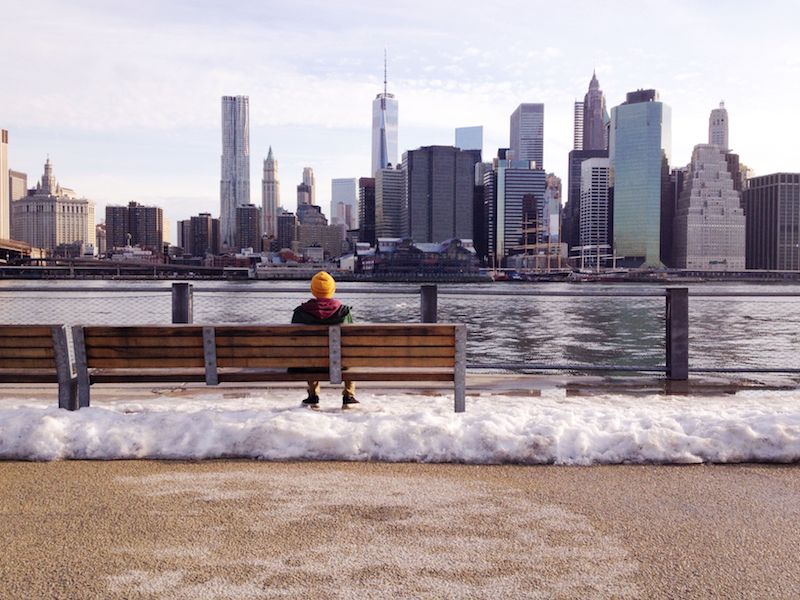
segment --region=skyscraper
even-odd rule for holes
[[[583,137],[582,150],[604,150],[608,148],[608,114],[606,108],[605,99],[594,71],[588,91],[584,98],[583,119],[583,125],[582,129]]]
[[[263,164],[262,196],[263,231],[266,236],[277,238],[277,222],[278,208],[280,205],[280,184],[278,176],[278,162],[273,155],[272,146],[269,147],[268,155]]]
[[[314,172],[312,167],[304,167],[303,172],[302,179],[302,183],[306,186],[309,191],[309,204],[316,204],[315,181],[315,177]]]
[[[800,270],[800,173],[775,173],[748,179],[747,188],[743,193],[746,218],[746,269],[793,270]]]
[[[348,230],[358,229],[358,212],[357,208],[358,196],[357,178],[336,178],[331,180],[331,202],[332,218],[331,220],[333,224],[344,224]]]
[[[581,249],[580,254],[582,265],[600,266],[602,257],[610,254],[609,225],[609,178],[610,162],[608,158],[591,158],[581,162],[580,209],[579,230],[580,228],[579,245]]]
[[[594,158],[608,158],[608,150],[574,150],[569,152],[568,159],[568,181],[562,228],[562,237],[561,241],[567,244],[569,248],[580,246],[580,213],[581,191],[581,169],[583,161]]]
[[[583,149],[584,125],[584,102],[575,101],[574,104],[574,127],[573,146],[573,150],[579,151]]]
[[[365,242],[374,245],[376,241],[375,200],[375,177],[368,178],[359,178],[359,237],[358,235],[359,242]]]
[[[384,91],[376,96],[372,104],[372,157],[370,174],[373,178],[376,171],[389,165],[396,165],[398,160],[398,103],[393,94],[388,93],[387,80],[387,64],[385,56],[384,67]]]
[[[375,175],[375,219],[376,237],[404,237],[408,235],[408,215],[405,200],[405,187],[406,181],[405,172],[399,167],[389,167],[377,171]]]
[[[662,217],[662,212],[669,190],[669,163],[671,148],[671,108],[661,102],[655,90],[639,90],[627,94],[625,103],[612,109],[609,154],[613,171],[614,190],[613,227],[613,243],[615,255],[622,257],[622,265],[635,266],[663,267],[668,260],[669,250],[668,244],[672,230],[672,219]]]
[[[695,146],[688,174],[678,201],[674,222],[673,266],[686,269],[719,270],[743,270],[745,266],[745,217],[740,205],[740,194],[735,190],[723,149],[719,145],[701,144]]]
[[[250,188],[249,111],[249,98],[245,96],[222,96],[222,144],[220,198],[220,215],[221,243],[224,249],[235,249],[236,235],[236,208],[250,203]]]
[[[712,109],[709,119],[709,132],[708,143],[717,146],[724,151],[729,151],[729,137],[728,133],[729,129],[728,118],[728,114],[723,102],[720,102],[718,109]]]
[[[8,157],[8,131],[3,128],[0,132],[0,239],[5,239],[7,240],[11,238],[11,214],[9,184]]]
[[[404,152],[402,166],[406,177],[405,192],[408,215],[408,233],[414,242],[441,242],[452,238],[471,239],[473,227],[473,202],[474,166],[478,161],[473,151],[466,151],[450,146],[428,146]]]
[[[499,157],[494,160],[492,170],[484,173],[484,188],[486,212],[486,218],[488,222],[487,243],[491,266],[501,266],[523,241],[525,197],[535,205],[527,213],[537,215],[536,222],[544,212],[545,196],[547,184],[545,171],[535,167],[534,161],[509,160],[506,153],[501,152]]]
[[[237,250],[242,250],[246,248],[251,248],[256,252],[260,252],[261,248],[261,223],[262,219],[259,208],[252,204],[237,207],[237,224],[236,228],[237,234]]]
[[[538,103],[522,103],[512,114],[510,120],[510,148],[513,154],[513,160],[534,161],[536,164],[536,168],[543,169],[543,141],[544,119],[544,104]]]
[[[455,129],[455,146],[463,150],[475,150],[482,151],[483,141],[483,126],[471,126],[469,127],[461,127]]]

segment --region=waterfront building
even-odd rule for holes
[[[236,239],[236,208],[250,203],[250,177],[249,120],[249,98],[245,96],[222,96],[222,143],[220,201],[220,215],[221,243],[224,250],[234,250]]]
[[[580,211],[581,189],[581,173],[582,163],[586,160],[596,158],[608,158],[608,150],[572,150],[568,156],[568,167],[567,200],[564,206],[561,235],[561,241],[567,244],[568,248],[580,246]]]
[[[728,114],[723,101],[719,103],[719,108],[712,109],[709,119],[709,131],[708,144],[717,146],[723,151],[727,152],[729,149],[729,131]]]
[[[11,240],[11,212],[9,182],[8,155],[8,131],[4,129],[0,129],[0,239],[7,240]]]
[[[748,179],[746,188],[743,193],[746,218],[746,269],[791,270],[800,270],[800,173],[775,173]]]
[[[312,167],[304,167],[302,177],[302,183],[308,191],[308,199],[310,204],[316,204],[315,181],[315,177],[314,172]]]
[[[582,130],[583,138],[581,150],[606,150],[608,146],[608,129],[609,117],[606,107],[606,101],[594,71],[583,104],[583,123]]]
[[[48,157],[42,178],[26,196],[14,202],[12,206],[11,234],[14,239],[45,250],[52,253],[61,245],[78,243],[95,247],[95,204],[85,198],[79,198],[72,189],[60,187],[54,175],[52,165]]]
[[[461,127],[455,129],[455,147],[465,150],[475,150],[482,151],[483,143],[483,126],[471,126],[469,127]]]
[[[356,178],[336,178],[331,180],[331,200],[332,222],[335,224],[344,224],[348,230],[357,229],[358,227],[357,217],[358,187]]]
[[[406,174],[399,165],[395,168],[389,167],[375,171],[375,223],[376,237],[404,237],[408,235],[408,214],[405,189],[406,181]]]
[[[183,249],[185,254],[195,256],[216,255],[220,253],[220,221],[212,217],[210,213],[201,213],[196,216],[191,216],[189,220],[178,221],[178,245]]]
[[[252,248],[255,252],[259,252],[261,248],[261,239],[262,235],[261,224],[262,220],[261,211],[258,207],[252,204],[237,207],[236,215],[236,229],[237,239],[236,249],[241,250],[248,248]]]
[[[359,270],[377,277],[400,280],[417,277],[478,276],[480,265],[471,239],[455,239],[445,240],[440,243],[415,243],[409,238],[387,238],[377,238],[374,252],[360,253]]]
[[[428,146],[408,151],[403,154],[402,168],[405,174],[405,203],[408,213],[408,233],[415,242],[439,242],[446,239],[459,238],[468,239],[473,234],[473,204],[474,166],[480,159],[477,151],[467,151],[451,146]]]
[[[272,148],[270,145],[267,157],[263,163],[262,196],[263,234],[269,237],[277,237],[277,223],[278,209],[280,205],[280,184],[278,174],[278,161],[274,158]]]
[[[610,253],[609,224],[609,184],[610,160],[606,158],[592,158],[582,161],[581,166],[579,236],[579,255],[581,266],[601,266]]]
[[[374,177],[377,170],[385,168],[389,165],[396,165],[398,161],[398,102],[393,94],[388,93],[387,80],[387,64],[385,58],[384,65],[384,91],[376,96],[372,104],[372,150],[370,175]]]
[[[579,151],[583,149],[584,123],[584,102],[575,101],[573,111],[573,150]]]
[[[614,192],[613,227],[613,246],[622,266],[635,267],[662,267],[669,263],[669,245],[672,229],[672,221],[668,215],[662,216],[662,211],[668,202],[669,186],[669,164],[671,148],[671,108],[661,102],[655,90],[639,90],[628,93],[623,104],[612,109],[609,154],[613,171]]]
[[[340,257],[346,248],[346,227],[342,224],[335,225],[321,224],[319,223],[311,224],[300,223],[297,227],[297,245],[301,252],[306,253],[306,249],[316,247],[322,248],[324,255],[331,259],[336,259]]]
[[[27,174],[9,169],[8,173],[9,175],[9,193],[10,201],[12,202],[20,199],[27,195]]]
[[[543,169],[543,142],[544,120],[544,104],[538,103],[522,103],[512,114],[510,120],[510,146],[513,160],[531,161],[535,162],[536,168]]]
[[[150,250],[156,254],[161,254],[163,250],[164,234],[163,211],[160,207],[150,206],[144,206],[136,202],[131,202],[126,206],[108,205],[105,211],[106,222],[107,245],[109,249],[121,248],[128,246],[138,246],[146,250]]]
[[[688,172],[675,212],[673,242],[673,266],[682,269],[742,271],[745,267],[745,217],[740,205],[740,194],[735,190],[722,147],[718,145],[701,144],[695,146]]]
[[[507,158],[508,153],[501,151],[500,156],[493,161],[493,169],[484,175],[484,186],[486,217],[488,223],[487,242],[490,266],[499,267],[505,263],[506,258],[517,251],[516,249],[523,240],[523,230],[525,221],[523,213],[524,196],[534,197],[536,205],[535,215],[543,214],[544,199],[547,185],[545,170],[536,168],[535,161],[526,160],[511,160]]]
[[[359,180],[359,230],[358,241],[368,243],[371,245],[375,245],[376,235],[375,204],[375,177],[363,178],[362,176]]]

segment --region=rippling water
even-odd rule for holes
[[[467,323],[469,361],[637,365],[664,365],[664,297],[539,297],[524,294],[537,291],[601,292],[610,290],[640,292],[661,289],[647,284],[595,285],[500,283],[452,286],[443,284],[440,289],[459,293],[438,295],[439,321]],[[690,364],[694,367],[800,367],[800,285],[764,284],[690,284]],[[67,281],[47,282],[0,281],[0,323],[124,324],[169,323],[171,318],[170,282]],[[194,322],[199,323],[280,323],[290,321],[292,309],[309,294],[289,290],[303,286],[302,282],[194,282]],[[342,283],[338,297],[351,306],[356,320],[379,322],[420,321],[419,286]],[[741,292],[795,292],[798,297],[695,297],[691,294],[713,291]],[[516,295],[481,295],[493,291],[513,291]],[[365,293],[377,289],[391,290],[390,294]],[[34,291],[45,285],[48,291]]]

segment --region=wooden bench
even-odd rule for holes
[[[75,382],[70,361],[66,331],[64,325],[0,325],[0,383],[54,383],[58,385],[58,397],[59,407],[71,410],[77,409],[75,390]]]
[[[79,407],[90,406],[90,385],[102,383],[167,382],[203,382],[209,385],[230,382],[272,382],[318,380],[339,384],[344,379],[355,381],[445,381],[454,383],[456,413],[465,410],[466,330],[464,325],[438,324],[354,324],[339,326],[279,325],[205,326],[191,325],[106,327],[102,326],[77,326],[73,328]]]

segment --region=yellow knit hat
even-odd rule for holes
[[[317,298],[330,298],[334,295],[336,287],[335,281],[331,275],[324,271],[320,271],[311,279],[311,293]]]

